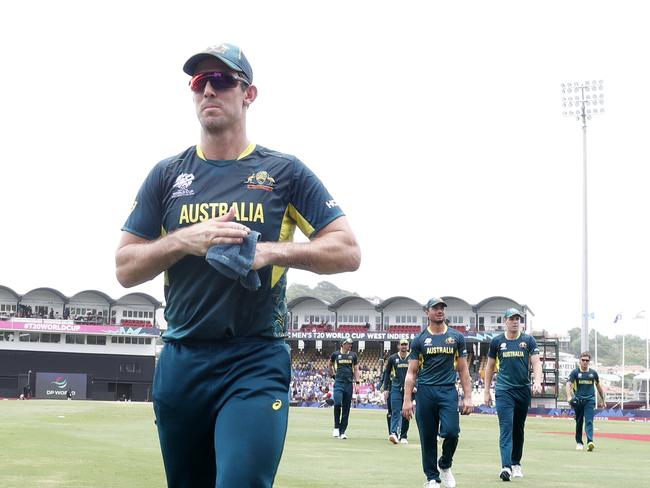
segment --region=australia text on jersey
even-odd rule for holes
[[[193,203],[183,204],[180,211],[179,224],[195,223],[222,216],[228,213],[230,206],[234,207],[235,211],[234,220],[241,222],[255,222],[264,223],[264,207],[262,203],[256,202],[233,202],[231,205],[226,202],[205,202],[203,203]]]

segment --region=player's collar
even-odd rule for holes
[[[256,144],[251,142],[240,154],[236,159],[236,160],[240,160],[251,154],[255,149],[256,148]],[[198,157],[204,160],[207,160],[199,144],[196,145],[196,150]]]
[[[445,323],[444,328],[444,330],[443,331],[439,333],[433,332],[429,324],[427,327],[427,331],[432,335],[441,335],[446,333],[448,329],[448,327]]]

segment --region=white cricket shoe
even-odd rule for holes
[[[389,441],[393,444],[398,444],[399,441],[397,435],[393,433],[392,432],[389,436]]]
[[[594,450],[595,449],[595,445],[593,441],[589,441],[587,445],[587,450],[590,452]]]
[[[345,433],[344,433],[340,435],[340,439],[344,440],[349,438],[348,437]]]
[[[580,443],[579,442],[576,446],[576,450],[582,450],[584,449],[584,445]]]
[[[335,428],[334,428],[332,432],[332,437],[337,438],[339,437],[339,429]]]
[[[507,482],[511,481],[512,474],[512,470],[507,467],[502,468],[502,469],[500,473],[500,477],[502,481]]]
[[[456,486],[456,481],[450,468],[446,469],[439,469],[440,477],[443,484],[448,488],[455,488]]]
[[[403,444],[407,444],[409,443],[407,439],[408,438],[402,438],[401,440],[400,438],[400,443]]]
[[[512,477],[515,478],[522,478],[524,477],[521,465],[512,465],[511,469],[512,471]]]
[[[441,484],[434,480],[430,480],[426,482],[425,482],[423,486],[423,488],[437,488],[441,486]]]

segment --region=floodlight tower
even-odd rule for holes
[[[582,238],[582,318],[581,341],[581,351],[589,351],[589,338],[588,321],[589,317],[588,296],[588,255],[587,186],[587,120],[591,119],[593,115],[602,114],[604,110],[603,80],[593,81],[562,83],[562,95],[563,115],[570,117],[582,122],[583,142],[583,162],[582,195],[583,199]]]

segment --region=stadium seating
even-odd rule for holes
[[[152,325],[151,321],[147,320],[127,319],[121,321],[120,325],[122,326],[133,327],[152,327]]]
[[[416,325],[390,325],[388,332],[398,334],[416,334],[422,331],[420,326]]]

